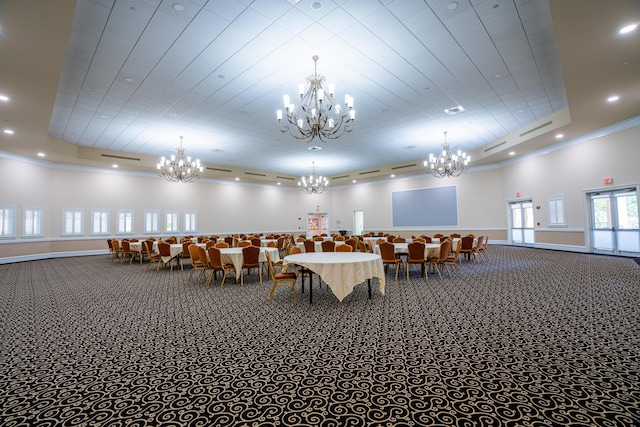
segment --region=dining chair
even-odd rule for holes
[[[462,241],[463,240],[459,239],[456,244],[456,249],[446,257],[443,263],[445,265],[450,269],[452,265],[457,270],[459,274],[463,274],[458,266],[460,262],[460,257],[461,251]]]
[[[251,241],[246,240],[242,240],[237,243],[237,247],[241,247],[242,248],[247,247],[252,245]]]
[[[205,269],[206,257],[204,261],[200,258],[201,256],[199,249],[203,249],[195,244],[191,244],[187,247],[189,252],[191,261],[192,269],[188,277],[189,281],[195,271],[199,271],[198,277],[201,277]]]
[[[109,252],[109,256],[112,257],[113,257],[113,252],[114,254],[112,241],[111,239],[107,239],[107,241]]]
[[[196,246],[199,261],[202,265],[201,269],[202,269],[200,275],[204,277],[206,283],[209,283],[210,277],[207,280],[207,272],[212,270],[211,264],[206,249],[200,246]],[[212,273],[213,276],[213,270]]]
[[[484,244],[484,235],[483,237],[482,235],[477,238],[477,242],[475,246],[472,249],[472,253],[474,257],[474,259],[477,259],[476,255],[481,255],[480,253],[480,249],[478,248],[482,248]]]
[[[333,240],[336,241],[345,241],[346,239],[346,237],[341,235],[337,235],[333,237]]]
[[[160,255],[153,250],[154,241],[149,239],[142,242],[142,250],[146,255],[150,263],[147,266],[147,271],[152,264],[156,262],[160,263],[161,261]]]
[[[261,245],[261,239],[259,237],[255,237],[250,239],[251,245],[258,247],[262,246]]]
[[[337,245],[335,248],[335,252],[351,252],[353,251],[353,247],[351,245],[347,244],[343,244],[341,245]]]
[[[421,275],[425,276],[425,279],[428,280],[427,263],[425,259],[425,244],[418,242],[412,242],[407,245],[408,249],[408,254],[405,268],[406,272],[406,277],[408,281],[409,277],[409,271],[410,265],[421,265]]]
[[[290,249],[289,255],[299,254],[303,252],[302,251],[300,247],[296,246],[292,246]]]
[[[402,237],[396,237],[393,239],[393,243],[406,243],[406,238]]]
[[[451,244],[451,240],[446,239],[441,242],[439,255],[436,257],[431,257],[427,259],[430,265],[434,267],[440,278],[441,278],[440,270],[438,265],[443,265],[445,260],[450,254]]]
[[[384,242],[379,245],[379,249],[382,260],[383,266],[387,267],[387,266],[391,265],[395,265],[395,278],[397,282],[399,268],[405,265],[404,264],[401,258],[396,258],[395,253],[395,244],[387,242]]]
[[[116,258],[120,257],[122,249],[121,248],[118,240],[114,239],[111,242],[112,247],[113,249],[111,261],[113,261],[114,258]]]
[[[478,248],[478,252],[482,257],[482,258],[486,260],[488,257],[487,253],[488,247],[489,236],[487,235],[488,236],[484,236],[484,242],[482,246]]]
[[[158,244],[158,252],[160,257],[160,261],[158,264],[158,272],[161,265],[165,267],[170,263],[170,269],[172,272],[173,266],[173,258],[171,255],[171,249],[170,251],[171,244],[165,241],[160,241]]]
[[[357,245],[358,239],[353,237],[346,240],[345,239],[345,244],[346,244],[352,247],[352,252],[355,252],[357,249]]]
[[[190,241],[184,241],[186,242],[182,242],[183,250],[181,257],[182,257],[183,263],[185,259],[189,259],[191,262],[191,254],[189,248],[193,243]]]
[[[210,269],[212,270],[209,278],[206,285],[210,285],[211,280],[213,279],[217,272],[221,271],[223,274],[220,287],[223,287],[226,278],[229,271],[233,270],[235,274],[235,268],[233,264],[223,264],[221,260],[221,253],[219,248],[214,246],[207,249],[207,252],[209,256]]]
[[[451,236],[449,237],[454,238],[461,238],[461,234],[457,233],[453,233],[449,235]]]
[[[322,252],[335,252],[335,249],[336,245],[335,241],[331,241],[327,240],[328,241],[323,241],[321,244]]]
[[[293,272],[283,272],[275,273],[271,258],[268,252],[265,252],[269,274],[274,283],[269,295],[268,299],[269,303],[272,299],[274,294],[277,287],[282,286],[290,286],[293,296],[294,302],[296,299],[296,289],[295,287],[298,276],[298,274]]]
[[[224,242],[227,243],[228,246],[226,247],[232,247],[234,242],[234,240],[232,236],[227,236],[224,238]]]
[[[225,241],[221,241],[216,243],[212,246],[219,249],[224,248],[229,248],[229,243],[228,243]]]
[[[369,251],[365,242],[363,241],[358,241],[357,243],[357,247],[359,252],[365,253],[369,252]]]
[[[319,242],[324,241],[324,237],[320,236],[315,236],[313,239],[313,241],[317,241]]]
[[[465,236],[460,239],[461,245],[461,254],[462,254],[468,259],[472,259],[474,263],[475,261],[475,253],[473,252],[473,248],[474,238],[470,236]]]
[[[312,240],[304,240],[304,245],[305,251],[306,253],[315,252],[315,242]]]
[[[122,244],[121,255],[122,253],[121,259],[121,263],[123,263],[126,259],[128,255],[131,259],[130,260],[130,264],[132,263],[136,255],[139,253],[130,249],[130,242],[127,240],[123,240]]]
[[[251,245],[249,246],[242,247],[243,263],[241,269],[241,284],[245,283],[244,282],[244,270],[247,269],[247,273],[249,273],[251,269],[256,268],[258,269],[260,283],[262,283],[262,272],[259,260],[260,251],[260,247]]]
[[[208,240],[205,244],[205,250],[212,246],[216,245],[218,242],[215,240]]]

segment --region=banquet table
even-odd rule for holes
[[[314,241],[315,252],[322,252],[322,244],[323,242],[316,241],[315,243]],[[304,244],[304,242],[299,242],[295,245],[301,249],[303,253],[306,252]],[[336,246],[347,244],[343,241],[335,241],[335,246],[338,247]]]
[[[240,276],[244,260],[242,252],[242,248],[220,248],[221,256],[221,262],[224,264],[233,264],[235,271],[235,275],[236,281]],[[267,260],[265,252],[269,252],[270,258],[273,263],[280,261],[279,251],[277,248],[267,247],[260,247],[259,262],[264,264]]]
[[[380,255],[360,252],[318,252],[289,255],[284,258],[283,270],[287,269],[288,264],[297,265],[316,273],[329,287],[340,302],[352,292],[355,286],[369,279],[369,297],[371,297],[370,279],[376,276],[379,280],[379,290],[384,296],[385,286],[385,278],[384,269]],[[312,303],[312,280],[310,279],[309,291],[310,295],[310,303]],[[303,290],[304,288],[304,275],[303,277]]]

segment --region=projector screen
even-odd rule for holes
[[[396,191],[392,192],[392,217],[393,227],[441,227],[458,226],[457,190],[457,186],[447,186],[445,187],[429,188],[412,190]]]

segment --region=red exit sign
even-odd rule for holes
[[[612,184],[613,182],[613,178],[609,177],[605,177],[604,180],[604,184]]]

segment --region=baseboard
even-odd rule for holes
[[[43,253],[39,254],[32,254],[20,256],[8,257],[4,257],[0,258],[0,264],[5,264],[21,262],[38,260],[56,258],[99,255],[106,255],[109,253],[107,249],[103,250],[82,251],[66,252]]]

